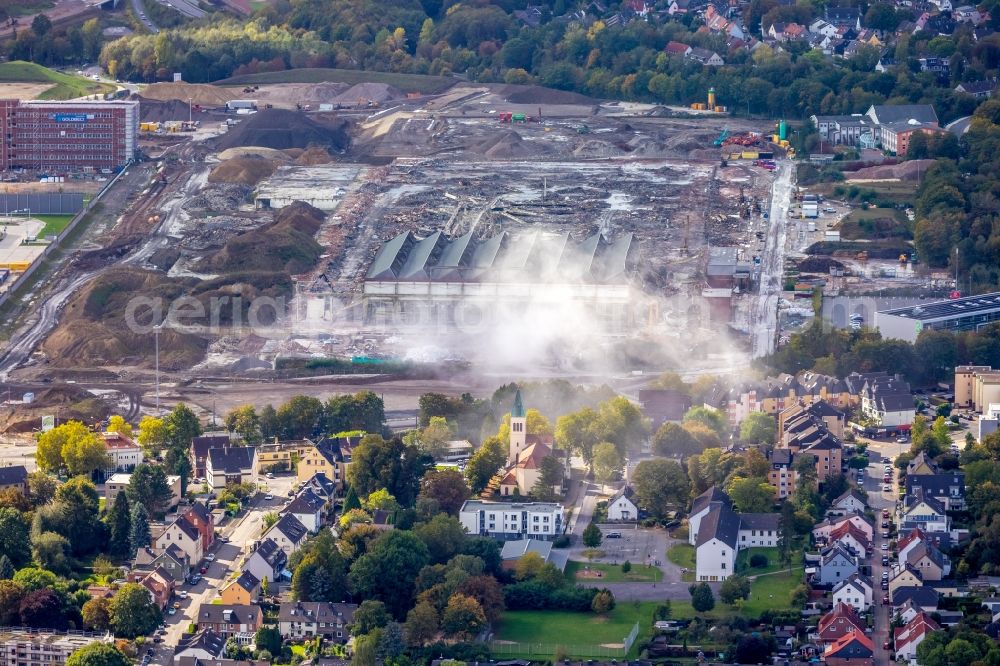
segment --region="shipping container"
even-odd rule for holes
[[[242,99],[244,100],[232,100],[226,103],[226,109],[231,110],[245,109],[254,110],[257,108],[257,100]]]

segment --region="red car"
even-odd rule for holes
[[[885,508],[882,512],[882,517],[885,518],[889,518],[890,516],[890,512],[886,509]]]
[[[883,601],[883,605],[888,605],[890,604],[890,600],[888,595],[884,595],[883,598],[882,603]]]
[[[204,567],[200,568],[200,573],[204,575],[205,573],[206,575],[208,571],[207,567]]]

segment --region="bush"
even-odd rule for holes
[[[553,542],[553,548],[566,548],[570,547],[571,543],[571,536],[564,534],[556,538]]]
[[[752,555],[749,561],[751,568],[762,568],[768,566],[768,560],[767,556],[761,553],[757,553]]]
[[[623,573],[627,573],[631,571],[631,563],[627,560],[626,560],[621,564],[621,569]]]

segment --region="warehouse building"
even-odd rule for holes
[[[4,139],[0,143],[0,170],[20,169],[57,173],[98,171],[109,173],[130,163],[136,156],[139,121],[139,103],[135,101],[89,102],[55,102],[0,100],[0,133]]]
[[[570,305],[586,309],[608,332],[623,331],[632,318],[632,279],[637,269],[638,245],[629,233],[610,243],[600,232],[578,242],[563,234],[537,232],[513,235],[505,231],[489,238],[475,238],[472,232],[453,239],[439,231],[420,239],[411,232],[401,233],[383,245],[368,270],[364,286],[365,316],[368,322],[415,323],[438,326],[468,323],[470,318],[488,322],[508,311],[521,311],[527,307],[563,307]]]
[[[875,317],[875,326],[885,339],[894,338],[913,343],[924,328],[951,331],[967,331],[976,330],[994,322],[1000,321],[1000,291],[981,295],[947,300],[876,312]]]

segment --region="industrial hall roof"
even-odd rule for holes
[[[536,282],[605,284],[622,283],[635,268],[638,260],[638,245],[631,234],[624,234],[611,243],[602,234],[596,233],[579,242],[573,241],[568,234],[533,232],[514,235],[505,231],[488,238],[475,238],[471,232],[451,240],[439,230],[422,239],[407,231],[386,242],[378,253],[367,274],[368,281],[443,282]]]

